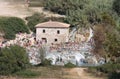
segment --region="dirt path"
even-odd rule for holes
[[[40,77],[36,77],[36,78],[20,78],[20,77],[12,77],[13,76],[5,77],[4,75],[3,77],[0,77],[0,79],[106,79],[107,78],[97,77],[92,75],[90,73],[88,73],[85,71],[86,68],[72,68],[72,69],[69,69],[69,68],[63,68],[63,69],[61,69],[61,71],[57,71],[61,73],[62,72],[62,74],[59,74],[59,76],[57,76],[58,74],[56,74],[57,75],[52,78],[52,76],[50,76],[50,75],[54,75],[52,74],[53,72],[48,74],[48,71],[46,72],[47,76],[45,76],[46,78],[42,78],[41,76]],[[44,73],[45,71],[41,72]],[[38,70],[38,71],[41,71],[41,70]],[[44,70],[44,69],[43,69]],[[55,71],[54,71],[55,72]],[[55,73],[54,73],[55,74]],[[49,76],[48,75],[49,75]],[[50,77],[50,78],[49,78]]]
[[[48,11],[44,11],[43,8],[44,7],[27,7],[24,1],[19,2],[15,2],[18,0],[15,1],[9,0],[0,0],[0,16],[13,16],[17,17],[24,18],[27,16],[29,16],[35,13],[36,12],[40,13],[44,13],[46,16],[51,17],[51,16],[58,17],[65,17],[57,14],[55,14],[53,13]]]
[[[101,78],[93,76],[86,72],[85,73],[85,68],[74,68],[70,70],[70,73],[74,75],[76,74],[78,78],[75,78],[76,79],[103,79],[105,78]],[[71,76],[72,76],[72,75],[71,74]],[[73,78],[73,79],[74,79],[74,78]]]

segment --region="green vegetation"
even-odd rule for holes
[[[26,50],[23,48],[19,46],[15,45],[16,46],[5,47],[7,48],[2,48],[0,51],[0,75],[6,75],[11,74],[24,69],[28,68],[29,64],[28,57],[26,53]]]
[[[43,66],[51,66],[51,60],[46,59],[40,64]]]
[[[29,5],[30,3],[29,7],[43,7],[45,4],[45,0],[30,0],[30,1]]]
[[[39,50],[39,51],[41,62],[42,64],[45,60],[46,52],[46,48],[45,47],[41,47]]]
[[[15,17],[0,17],[0,29],[3,34],[4,34],[4,38],[9,39],[14,39],[15,38],[15,34],[20,32],[25,33],[25,32],[28,33],[29,33],[29,32],[28,28],[23,20],[19,18]]]
[[[46,50],[45,52],[46,48],[45,47],[41,47],[39,50],[40,57],[39,57],[41,61],[41,63],[37,66],[41,65],[42,66],[50,66],[51,64],[51,60],[45,59],[46,54]]]
[[[77,66],[71,63],[72,62],[67,62],[69,63],[65,64],[65,67],[68,68],[73,68]]]
[[[51,66],[49,66],[45,67],[41,66],[39,67],[33,67],[26,70],[19,71],[13,74],[15,76],[21,77],[24,78],[37,78],[35,77],[39,78],[37,77],[42,78],[60,78],[61,79],[62,76],[63,78],[63,75],[66,75],[62,73],[66,71],[63,70],[63,67]]]
[[[82,25],[85,26],[90,23],[96,22],[100,22],[101,18],[101,14],[104,12],[106,12],[106,13],[111,11],[112,10],[112,6],[113,0],[91,0],[93,1],[89,0],[91,1],[87,0],[47,0],[45,7],[45,9],[52,11],[57,13],[66,15],[67,17],[66,21],[71,24],[80,24],[81,27]]]
[[[114,64],[116,63],[107,63],[109,64],[105,64],[100,66],[94,67],[90,67],[89,70],[90,72],[97,75],[98,76],[104,76],[104,75],[108,76],[108,79],[119,79],[120,77],[120,71],[119,73],[120,69],[120,63]]]
[[[119,79],[120,77],[120,73],[114,72],[109,75],[109,79]]]
[[[29,70],[22,70],[17,72],[13,75],[16,75],[20,77],[27,78],[34,78],[40,76],[40,72]]]
[[[116,72],[120,70],[120,64],[119,63],[117,64],[112,63],[114,64],[107,64],[100,66],[97,67],[97,70],[104,73],[111,73]]]
[[[120,0],[115,0],[113,4],[113,8],[115,12],[116,11],[119,16],[120,14]]]

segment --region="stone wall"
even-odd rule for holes
[[[45,38],[47,42],[47,44],[55,43],[68,42],[69,30],[69,28],[36,28],[36,40],[43,41],[42,38]],[[45,31],[43,34],[43,29]],[[59,30],[59,35],[58,33]],[[54,40],[57,39],[56,41]]]

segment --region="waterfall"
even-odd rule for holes
[[[69,41],[74,41],[75,40],[75,36],[77,32],[77,28],[75,26],[70,33],[69,36]]]
[[[88,42],[91,40],[94,34],[93,35],[93,31],[90,27],[89,29],[89,34],[90,34],[87,41]]]

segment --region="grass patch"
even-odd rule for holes
[[[46,67],[35,67],[31,70],[34,71],[41,72],[40,77],[45,78],[61,78],[63,74],[61,73],[63,72],[62,67],[52,66],[48,66]]]
[[[36,66],[38,67],[33,67],[29,69],[20,71],[13,74],[12,76],[16,77],[17,76],[19,78],[53,78],[62,79],[66,79],[66,75],[67,76],[71,75],[69,73],[70,68],[66,68],[61,66]],[[69,77],[68,79],[70,79]]]
[[[14,74],[20,77],[27,78],[33,78],[37,77],[41,75],[41,73],[37,71],[27,70],[24,70],[17,72]]]
[[[33,0],[35,1],[30,1],[30,3],[29,7],[44,7],[45,5],[45,1],[43,0]]]

